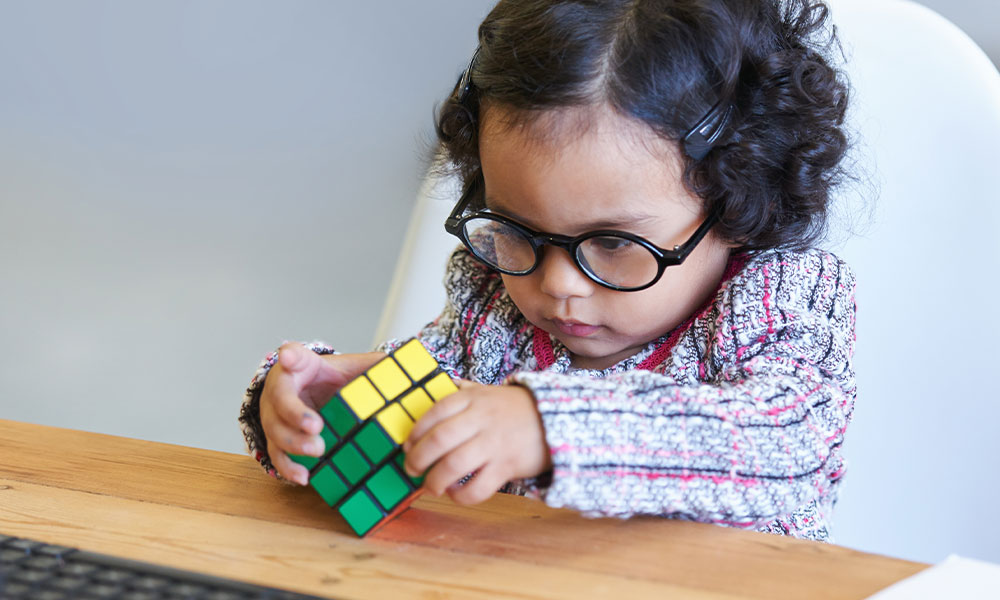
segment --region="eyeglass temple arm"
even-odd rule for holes
[[[445,228],[447,232],[453,235],[459,235],[459,224],[463,213],[475,194],[482,181],[481,174],[472,180],[469,185],[467,185],[452,211],[445,222]]]
[[[713,211],[705,220],[702,224],[692,235],[688,240],[679,246],[675,246],[669,257],[673,264],[680,264],[697,246],[704,237],[719,220]]]

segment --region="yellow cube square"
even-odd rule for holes
[[[395,351],[393,355],[396,359],[403,367],[413,380],[417,381],[432,372],[438,366],[437,362],[417,339],[413,339]]]
[[[403,444],[412,430],[414,423],[403,409],[398,403],[392,403],[376,415],[376,419],[383,428],[397,444]]]
[[[422,388],[416,388],[401,399],[400,402],[414,420],[419,420],[433,405],[433,401]]]
[[[385,404],[382,397],[369,380],[365,376],[360,376],[343,387],[339,394],[360,420],[365,420]]]
[[[454,392],[458,390],[458,388],[446,373],[441,373],[432,379],[424,386],[427,391],[434,400],[438,401]]]
[[[368,370],[367,375],[369,378],[387,400],[392,400],[412,385],[412,382],[400,368],[392,357],[387,357]]]

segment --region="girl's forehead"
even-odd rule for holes
[[[653,226],[658,222],[687,222],[699,209],[700,203],[693,199],[682,183],[683,170],[676,145],[657,136],[647,127],[614,114],[560,108],[566,112],[534,115],[528,120],[511,120],[506,115],[486,114],[480,138],[480,154],[486,186],[486,201],[488,206],[537,228],[555,233],[573,234],[599,223],[614,224],[625,227],[631,222]]]
[[[544,110],[519,110],[501,105],[485,103],[481,109],[480,143],[499,142],[522,147],[522,151],[536,153],[542,156],[551,156],[554,150],[582,142],[606,146],[608,152],[653,154],[660,160],[677,160],[679,156],[679,147],[676,141],[664,139],[645,123],[622,115],[606,104],[599,104],[553,108]]]

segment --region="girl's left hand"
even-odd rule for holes
[[[424,480],[424,487],[437,496],[446,492],[458,504],[474,504],[486,500],[511,479],[536,476],[550,469],[552,465],[542,423],[534,398],[526,388],[514,385],[489,386],[464,381],[459,383],[459,390],[436,403],[427,413],[418,420],[404,446],[406,457],[405,467],[409,475],[416,476],[430,469]],[[459,481],[471,472],[476,475],[463,485],[458,485]]]

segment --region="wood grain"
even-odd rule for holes
[[[384,597],[388,588],[408,596],[460,598],[501,597],[523,598],[600,597],[602,590],[642,597],[674,596],[698,598],[822,599],[863,598],[900,579],[922,570],[926,565],[863,553],[836,546],[666,519],[586,519],[571,511],[552,509],[537,501],[502,495],[474,507],[464,507],[424,494],[411,508],[374,535],[359,541],[311,489],[289,486],[269,478],[249,457],[104,435],[0,420],[0,489],[0,531],[191,568],[255,582],[347,597]]]

